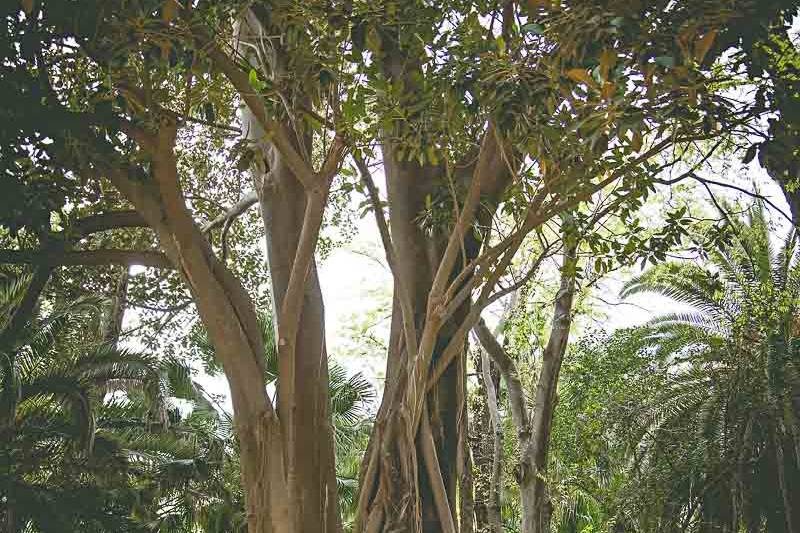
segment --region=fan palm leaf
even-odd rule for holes
[[[657,293],[689,307],[689,311],[659,315],[644,326],[641,346],[660,356],[672,375],[650,404],[643,405],[628,436],[629,447],[637,450],[634,478],[650,486],[661,486],[648,502],[652,509],[664,509],[657,527],[650,517],[645,522],[658,529],[715,527],[730,530],[738,529],[739,521],[750,523],[766,520],[764,513],[777,512],[782,516],[787,508],[771,504],[770,508],[740,502],[757,502],[757,491],[786,491],[774,484],[779,476],[767,473],[782,469],[794,474],[798,469],[797,445],[786,458],[782,437],[775,440],[774,435],[799,436],[789,427],[796,421],[797,409],[784,400],[796,390],[787,385],[795,368],[790,360],[796,332],[795,318],[800,296],[797,261],[798,239],[792,230],[776,252],[771,240],[769,224],[763,206],[757,203],[745,219],[732,222],[737,233],[732,244],[709,253],[711,264],[707,270],[692,264],[667,264],[656,267],[626,283],[622,294]],[[754,479],[774,483],[770,488],[752,483]]]

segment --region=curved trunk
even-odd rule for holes
[[[152,179],[142,181],[132,180],[124,169],[113,167],[106,168],[109,178],[134,206],[156,233],[163,250],[185,280],[229,381],[240,447],[241,472],[245,494],[248,529],[251,533],[287,533],[291,531],[288,503],[285,491],[285,474],[281,428],[266,391],[263,379],[264,348],[253,304],[243,287],[227,268],[216,259],[207,240],[190,216],[179,183],[174,148],[176,125],[164,119],[155,134],[139,133],[152,156]]]

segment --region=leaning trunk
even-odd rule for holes
[[[565,242],[560,287],[556,297],[550,337],[543,353],[542,366],[537,384],[534,413],[531,428],[531,441],[522,451],[520,474],[520,490],[523,509],[523,518],[522,531],[526,533],[549,533],[552,507],[547,488],[546,474],[552,422],[556,403],[556,388],[563,358],[568,342],[575,288],[575,277],[577,242],[575,234],[565,230],[564,238]],[[568,219],[564,218],[565,227]]]
[[[156,233],[163,250],[185,280],[222,365],[230,386],[240,448],[240,459],[249,533],[288,533],[292,531],[288,516],[288,504],[285,492],[285,474],[281,428],[266,391],[263,379],[264,348],[253,304],[244,288],[226,267],[216,259],[207,240],[190,216],[179,183],[174,146],[177,128],[175,123],[164,118],[155,133],[139,132],[152,157],[152,179],[143,181],[131,179],[126,171],[113,167],[107,167],[109,178],[127,198]]]

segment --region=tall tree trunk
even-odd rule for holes
[[[279,389],[278,402],[279,414],[287,407],[293,410],[294,467],[298,493],[297,512],[300,531],[316,533],[341,531],[336,481],[333,434],[330,416],[330,400],[323,299],[316,264],[312,263],[305,286],[295,351],[293,398],[282,398]],[[299,241],[304,207],[304,196],[297,180],[291,173],[273,171],[274,184],[267,191],[260,189],[260,202],[265,228],[274,309],[280,309],[283,304]],[[275,316],[276,339],[280,339],[282,326],[280,318]],[[281,403],[292,401],[291,407]],[[279,386],[282,379],[279,366]]]
[[[292,519],[297,531],[312,533],[334,533],[341,530],[335,470],[335,459],[328,390],[328,362],[326,348],[323,299],[315,262],[312,258],[303,289],[300,315],[297,324],[284,325],[281,314],[296,262],[309,205],[308,194],[300,180],[292,171],[284,156],[270,143],[266,141],[268,137],[250,109],[245,104],[240,111],[246,137],[257,154],[252,172],[265,230],[268,267],[271,281],[276,339],[284,339],[290,327],[296,331],[293,360],[279,356],[278,394],[277,407],[287,445],[285,451]],[[261,27],[257,19],[250,14],[241,22],[237,37],[242,43],[252,38],[248,34]],[[279,78],[285,74],[281,52],[276,49],[271,73],[261,72],[262,76]],[[305,135],[293,145],[298,152],[302,151],[298,143],[311,147],[312,137]],[[241,47],[247,58],[253,49]]]
[[[473,259],[481,248],[481,233],[489,224],[478,225],[491,217],[498,197],[509,181],[508,165],[501,155],[498,137],[493,127],[488,127],[478,159],[460,168],[456,178],[470,189],[465,214],[459,216],[462,227],[451,232],[437,230],[427,234],[420,226],[418,216],[425,211],[426,197],[448,181],[446,171],[438,166],[411,163],[400,157],[392,139],[387,136],[382,147],[390,211],[389,223],[382,236],[395,280],[394,310],[398,311],[393,316],[387,367],[387,385],[362,470],[362,490],[359,502],[358,531],[448,531],[442,516],[451,515],[447,523],[455,522],[458,451],[458,384],[457,365],[450,364],[462,351],[474,314],[467,298],[451,305],[449,314],[442,315],[433,310],[442,305],[441,293],[448,282],[459,276],[465,264]],[[429,465],[431,454],[420,448],[419,434],[421,417],[429,416],[436,449],[437,465]],[[474,216],[481,199],[485,200],[479,217]],[[434,479],[428,474],[436,469]]]
[[[556,390],[563,357],[566,351],[572,319],[572,311],[576,280],[576,257],[578,242],[568,214],[562,218],[564,226],[564,247],[560,287],[555,300],[550,337],[543,353],[541,369],[537,385],[533,418],[531,428],[531,440],[523,454],[520,485],[521,491],[529,502],[530,512],[523,512],[523,524],[522,531],[526,533],[549,533],[552,507],[546,484],[546,475],[552,423],[556,402]]]

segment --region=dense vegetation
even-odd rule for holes
[[[800,532],[800,298],[800,55],[794,36],[799,3],[787,0],[341,1],[20,0],[0,5],[0,484],[0,532],[136,531],[287,533],[358,532]],[[356,229],[370,224],[393,284],[390,304],[360,301],[353,315],[386,318],[386,326],[354,338],[349,359],[330,349],[320,274],[330,254],[364,238]],[[358,372],[352,354],[386,364],[381,376]],[[215,377],[227,381],[225,393],[202,386]],[[653,316],[640,326],[642,294]],[[622,308],[627,314],[622,329],[611,325]]]

